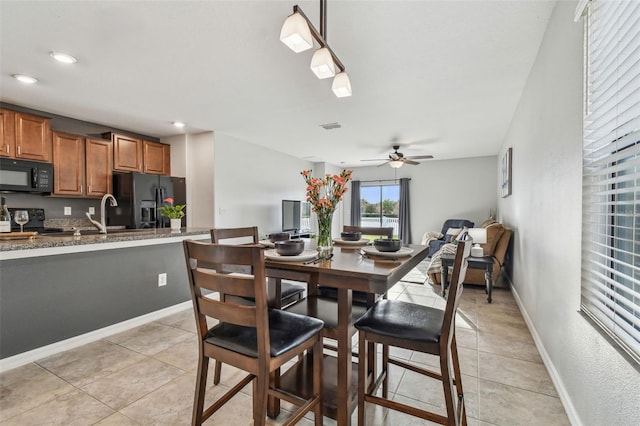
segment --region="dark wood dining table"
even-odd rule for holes
[[[293,312],[301,313],[323,319],[325,323],[324,336],[337,340],[337,357],[326,355],[323,363],[324,405],[323,414],[336,419],[338,425],[351,425],[351,415],[357,404],[357,364],[352,363],[352,337],[354,333],[353,321],[367,308],[352,303],[353,291],[368,292],[367,305],[373,305],[376,295],[383,295],[418,264],[428,256],[428,246],[416,245],[407,245],[413,250],[409,255],[395,259],[383,257],[364,255],[360,247],[346,246],[334,246],[332,259],[312,264],[266,259],[266,274],[269,279],[268,294],[270,302],[279,300],[277,281],[284,279],[306,282],[308,286],[308,297],[287,309]],[[283,388],[290,387],[292,392],[305,393],[305,388],[311,380],[305,379],[305,363],[309,360],[304,360],[288,370],[279,379]],[[337,300],[318,296],[318,285],[337,289]],[[279,405],[270,405],[269,416],[276,416],[279,412]],[[376,355],[369,351],[372,357]]]

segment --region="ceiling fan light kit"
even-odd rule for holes
[[[312,36],[321,47],[314,53],[310,66],[311,69],[320,80],[333,77],[332,90],[337,97],[348,97],[352,95],[351,85],[348,76],[345,71],[345,67],[326,42],[326,0],[320,0],[320,32],[316,29],[298,5],[293,5],[293,14],[287,17],[281,29],[280,40],[292,50],[297,53],[310,49],[313,45]]]
[[[387,161],[378,166],[381,166],[388,163],[391,168],[397,169],[401,167],[405,164],[414,165],[418,165],[421,163],[413,160],[431,159],[434,157],[431,155],[409,156],[404,156],[404,154],[398,151],[401,145],[393,145],[394,152],[389,154],[388,159],[385,160],[381,159],[376,159],[360,160],[363,161]]]

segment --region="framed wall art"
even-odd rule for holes
[[[501,194],[503,198],[511,195],[512,191],[512,149],[510,146],[505,153],[502,160],[501,177]]]

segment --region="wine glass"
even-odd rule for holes
[[[23,232],[23,226],[27,223],[29,222],[29,218],[28,211],[24,210],[16,210],[14,214],[14,221],[18,224],[20,225],[20,232]]]

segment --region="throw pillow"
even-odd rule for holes
[[[444,242],[446,243],[450,243],[462,230],[462,228],[448,228],[444,237]]]

